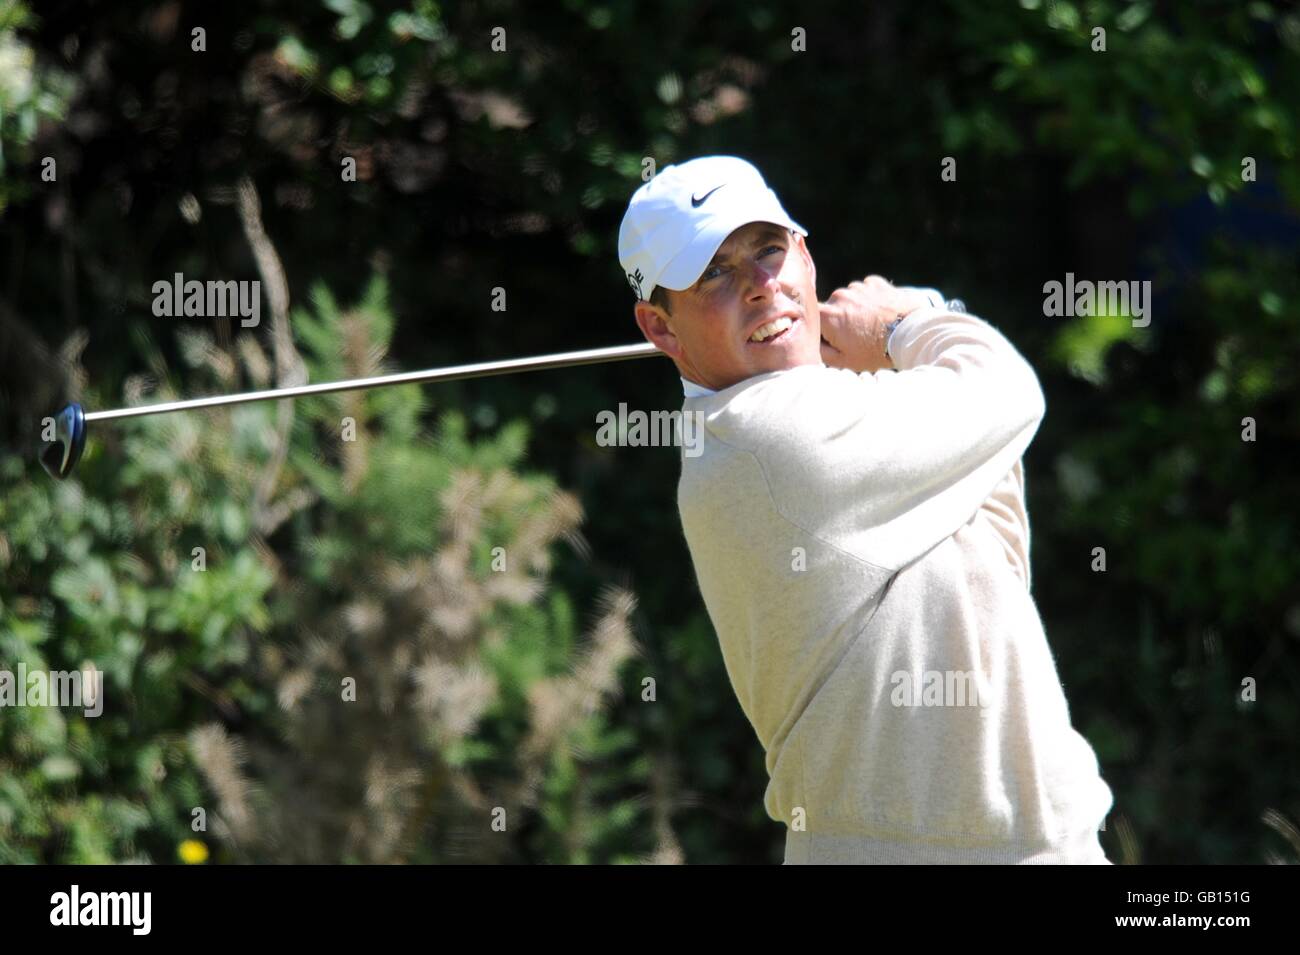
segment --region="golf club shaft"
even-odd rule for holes
[[[118,409],[85,412],[85,422],[132,417],[277,399],[284,399],[408,383],[466,379],[515,372],[540,370],[641,358],[661,354],[654,345],[647,342],[635,345],[615,346],[543,356],[495,361],[340,381],[200,398]]]

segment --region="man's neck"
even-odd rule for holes
[[[686,378],[679,374],[686,397],[698,397],[716,394],[721,389],[712,389]],[[826,367],[824,363],[820,361],[812,365],[796,365],[783,369],[777,369],[774,371],[787,371],[803,367]],[[773,372],[767,372],[759,374],[770,374]]]
[[[716,391],[682,377],[681,379],[683,386],[685,397],[700,397],[715,394]]]

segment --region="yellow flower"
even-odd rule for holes
[[[200,864],[207,861],[209,853],[205,844],[197,840],[186,840],[178,845],[178,855],[185,864]]]

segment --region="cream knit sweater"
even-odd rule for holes
[[[697,457],[683,454],[678,503],[700,590],[717,633],[733,690],[767,754],[766,811],[787,826],[786,863],[1107,863],[1096,835],[1113,801],[1090,745],[1071,725],[1066,700],[1030,589],[1029,533],[1021,458],[1045,415],[1045,400],[1033,369],[998,331],[975,316],[930,306],[907,317],[890,338],[895,369],[865,375],[818,365],[759,375],[714,393],[684,399],[703,434]]]

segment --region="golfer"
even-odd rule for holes
[[[768,815],[786,825],[785,863],[1108,863],[1097,836],[1113,800],[1089,743],[1072,728],[1065,695],[1032,596],[1022,457],[1045,414],[1045,400],[1034,370],[1002,334],[978,317],[949,309],[934,290],[898,287],[875,275],[836,291],[820,304],[806,230],[791,219],[755,167],[736,156],[709,156],[665,168],[633,194],[618,236],[620,263],[636,295],[635,319],[645,338],[674,360],[686,391],[683,410],[702,433],[697,456],[683,456],[677,501],[699,588],[717,634],[732,688],[766,753]]]

